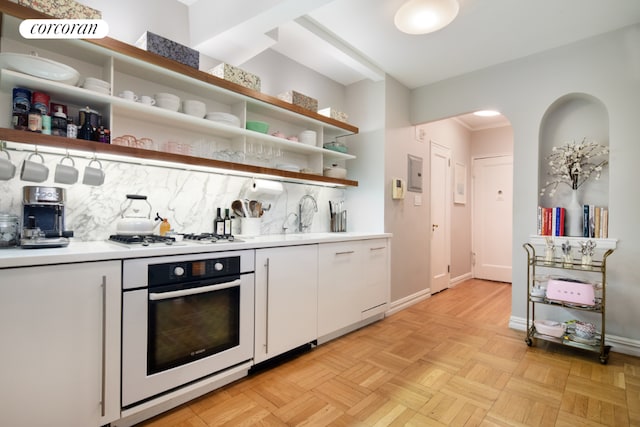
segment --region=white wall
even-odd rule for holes
[[[385,110],[386,112],[385,123],[384,168],[384,184],[378,191],[384,188],[384,213],[385,231],[393,234],[391,249],[391,301],[397,301],[416,294],[423,293],[429,288],[429,252],[430,232],[428,226],[430,222],[429,199],[429,143],[416,141],[415,132],[409,121],[410,92],[396,81],[388,77],[387,82]],[[407,192],[404,200],[391,200],[391,179],[395,177],[407,180],[408,159],[407,154],[423,158],[423,193]],[[422,198],[421,205],[416,206],[413,199],[417,196]]]
[[[513,128],[510,126],[503,126],[503,127],[479,130],[472,132],[471,137],[471,157],[478,158],[513,154]]]
[[[610,161],[609,179],[610,236],[619,238],[618,249],[609,259],[607,328],[609,334],[632,339],[640,339],[640,311],[636,308],[640,297],[640,269],[636,266],[640,257],[640,229],[637,224],[637,213],[640,209],[640,200],[632,188],[640,179],[640,169],[637,164],[640,154],[637,138],[640,133],[640,95],[640,24],[630,27],[525,58],[485,69],[417,89],[412,93],[412,123],[422,123],[490,106],[503,112],[511,121],[514,134],[514,163],[513,296],[512,313],[514,317],[525,318],[526,298],[525,282],[526,276],[525,254],[521,246],[536,229],[536,218],[540,125],[549,106],[564,95],[572,93],[584,93],[601,100],[609,113]]]
[[[320,109],[330,107],[346,112],[351,113],[352,109],[347,109],[345,103],[345,87],[275,51],[267,50],[239,67],[261,77],[261,92],[275,96],[286,91],[295,90],[318,100]],[[349,114],[349,122],[354,123],[352,114]]]
[[[145,31],[150,31],[184,45],[190,45],[188,8],[184,4],[174,0],[113,0],[109,1],[101,0],[79,0],[78,2],[102,12],[102,17],[109,25],[109,37],[131,44],[135,43]]]

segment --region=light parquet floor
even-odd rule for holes
[[[245,378],[141,424],[146,427],[277,426],[613,426],[640,426],[640,359],[612,352],[607,365],[601,365],[596,354],[577,352],[551,345],[526,346],[523,332],[511,330],[507,327],[511,310],[511,285],[477,280],[469,280],[372,325],[320,346],[281,365]]]

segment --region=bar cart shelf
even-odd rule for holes
[[[606,250],[600,259],[594,260],[588,265],[583,265],[581,260],[573,259],[569,261],[555,257],[550,259],[536,254],[534,246],[526,242],[523,246],[527,253],[527,307],[526,336],[525,341],[528,346],[533,346],[536,340],[541,340],[588,351],[598,353],[600,362],[605,365],[608,361],[611,346],[605,344],[606,285],[606,278],[607,274],[606,267],[607,258],[613,253],[613,249]],[[585,272],[590,275],[598,276],[602,284],[602,295],[595,305],[582,305],[548,299],[546,296],[533,296],[532,291],[536,274],[538,270],[551,271],[576,271]],[[566,331],[562,336],[558,337],[543,334],[536,330],[536,305],[543,305],[585,312],[597,313],[600,318],[599,324],[600,330],[592,340],[581,340]]]

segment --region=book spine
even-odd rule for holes
[[[537,209],[537,230],[536,234],[538,235],[542,235],[542,230],[543,232],[542,225],[542,209],[544,209],[540,206],[538,206]]]
[[[589,205],[583,205],[583,237],[590,237],[589,224]]]
[[[608,208],[603,208],[602,211],[602,220],[601,218],[602,230],[601,237],[604,238],[608,238]]]
[[[551,218],[552,224],[551,235],[554,236],[558,236],[558,221],[557,208],[552,208],[552,220]]]
[[[545,229],[543,234],[549,236],[551,235],[552,229],[552,209],[550,208],[544,208],[544,225]]]
[[[591,237],[591,238],[595,237],[595,223],[594,212],[595,208],[594,205],[589,205],[589,235],[586,237]]]
[[[565,236],[565,225],[566,209],[564,208],[559,208],[559,218],[560,216],[559,225],[559,236]]]
[[[601,236],[601,208],[596,206],[594,209],[594,238],[600,238]]]

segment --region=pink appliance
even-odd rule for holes
[[[596,304],[594,288],[593,284],[557,279],[550,279],[548,282],[546,294],[547,299],[557,301],[579,305],[589,306],[593,306]]]

